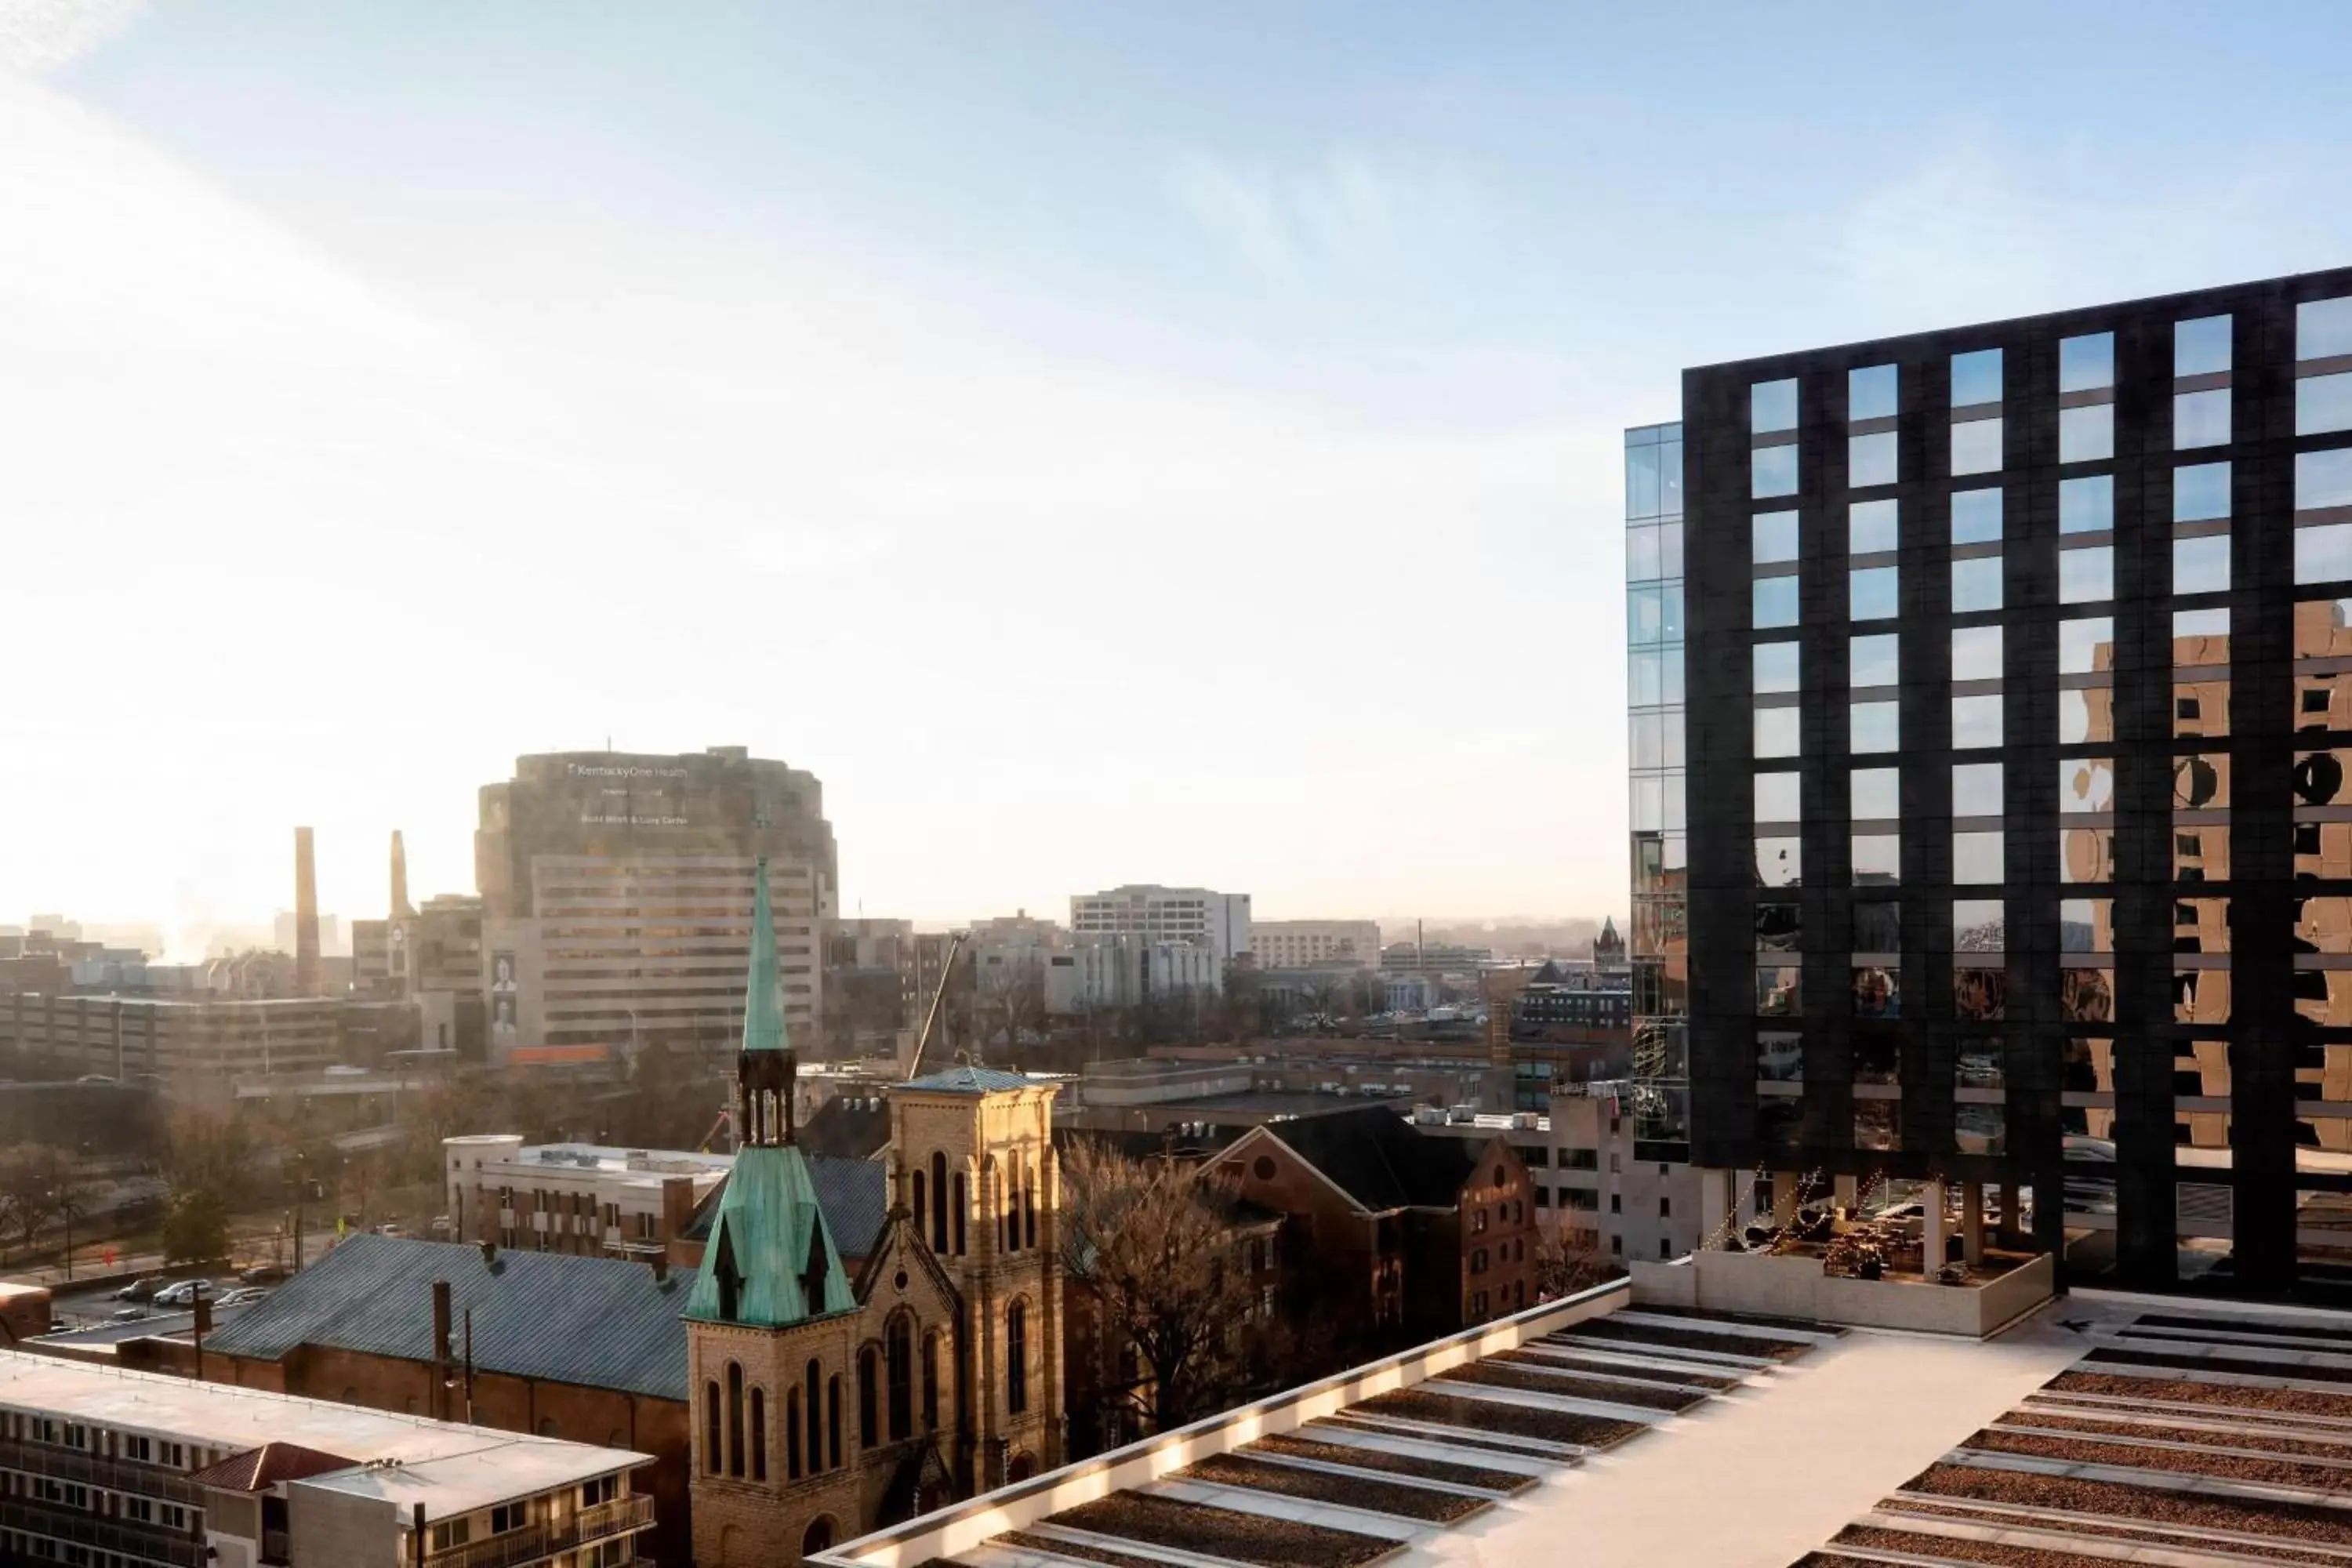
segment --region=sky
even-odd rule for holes
[[[2352,261],[2352,105],[2339,81],[2352,22],[2332,5],[1615,5],[1202,0],[1152,4],[520,4],[493,0],[0,0],[0,620],[16,677],[0,730],[0,923],[39,910],[188,932],[290,906],[290,826],[316,828],[323,908],[380,915],[388,832],[404,829],[414,892],[471,891],[476,792],[533,751],[743,746],[816,773],[840,844],[843,912],[962,921],[1134,879],[1252,892],[1258,916],[1596,914],[1625,908],[1621,430],[1673,416],[1683,366]]]

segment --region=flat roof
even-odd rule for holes
[[[396,1500],[404,1510],[421,1501],[429,1519],[463,1513],[506,1500],[652,1463],[652,1455],[390,1413],[163,1374],[124,1371],[39,1354],[0,1351],[0,1403],[79,1422],[237,1452],[277,1440],[345,1457],[358,1463],[396,1459],[397,1468],[339,1472],[302,1483]]]
[[[2290,1553],[2352,1559],[2352,1511],[2342,1508],[2342,1479],[2352,1453],[2352,1313],[2078,1290],[1988,1340],[1708,1313],[1627,1300],[1609,1311],[1534,1330],[1520,1349],[1495,1351],[1395,1392],[1358,1394],[1290,1429],[1246,1412],[1226,1443],[1188,1429],[1192,1464],[1129,1468],[1108,1488],[1087,1484],[1156,1438],[837,1548],[824,1562],[903,1567],[944,1544],[968,1568],[1042,1568],[1060,1544],[1204,1568],[1245,1562],[1268,1539],[1322,1562],[1425,1567],[1550,1563],[1570,1549],[1579,1568],[1653,1568],[1662,1561],[1734,1568],[1991,1562],[2120,1558],[2222,1568]],[[959,1512],[986,1538],[969,1544],[917,1533],[953,1527]],[[1990,1544],[2019,1555],[1980,1556],[1966,1543]],[[1362,1386],[1391,1383],[1374,1363]]]

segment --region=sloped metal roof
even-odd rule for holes
[[[856,1308],[850,1282],[827,1224],[806,1162],[797,1146],[751,1146],[738,1150],[735,1166],[721,1192],[703,1261],[685,1310],[696,1320],[782,1327]],[[721,1287],[730,1264],[735,1282],[732,1297]],[[812,1262],[823,1265],[821,1278],[812,1274]]]
[[[878,1160],[804,1152],[803,1157],[826,1223],[844,1258],[868,1257],[877,1244],[888,1209],[887,1168]],[[680,1233],[681,1239],[708,1243],[723,1195],[723,1184],[705,1197]]]
[[[686,1330],[680,1316],[696,1279],[695,1269],[673,1269],[661,1280],[642,1262],[548,1252],[500,1249],[488,1263],[474,1245],[362,1234],[351,1236],[206,1341],[208,1350],[275,1361],[307,1344],[430,1363],[433,1356],[432,1283],[446,1279],[452,1286],[452,1352],[462,1356],[464,1313],[472,1310],[473,1360],[478,1370],[684,1401],[688,1384]]]
[[[967,1065],[955,1067],[908,1081],[900,1087],[907,1089],[931,1092],[978,1094],[1037,1087],[1038,1081],[1024,1074]]]

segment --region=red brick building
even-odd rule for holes
[[[1372,1106],[1344,1114],[1307,1118],[1255,1128],[1210,1160],[1209,1169],[1230,1173],[1237,1197],[1286,1216],[1280,1237],[1292,1321],[1315,1321],[1337,1355],[1423,1341],[1532,1305],[1537,1300],[1535,1249],[1538,1233],[1529,1173],[1500,1134],[1484,1142],[1424,1136],[1389,1108]]]

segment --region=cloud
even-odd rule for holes
[[[754,573],[772,577],[803,578],[843,573],[868,563],[889,552],[896,537],[886,530],[851,532],[797,527],[747,529],[736,540],[732,553],[738,562]]]
[[[1179,157],[1167,174],[1167,190],[1176,207],[1213,240],[1227,247],[1254,269],[1271,278],[1292,281],[1318,268],[1362,270],[1393,257],[1404,234],[1403,216],[1415,205],[1432,204],[1445,196],[1441,182],[1381,166],[1360,153],[1342,150],[1330,153],[1314,166],[1294,173],[1246,168],[1198,151]]]
[[[144,0],[0,0],[0,68],[37,76],[58,70],[102,47],[141,19],[148,9]]]

